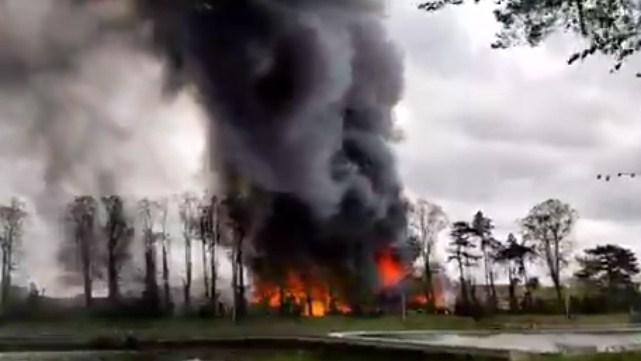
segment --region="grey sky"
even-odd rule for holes
[[[515,221],[523,216],[536,203],[555,196],[577,208],[581,218],[575,231],[576,250],[602,242],[613,242],[641,250],[638,238],[641,227],[641,180],[616,180],[610,183],[596,182],[596,173],[641,170],[641,124],[637,107],[641,83],[634,75],[641,62],[633,61],[617,74],[610,74],[611,59],[595,57],[581,64],[567,66],[566,61],[572,51],[580,49],[580,40],[558,35],[537,49],[523,48],[504,50],[489,49],[496,27],[490,9],[484,5],[470,5],[429,15],[416,10],[417,1],[392,1],[388,28],[405,53],[407,66],[405,99],[396,114],[407,134],[406,142],[397,145],[401,171],[409,193],[441,204],[453,220],[470,219],[476,210],[481,209],[495,220],[499,237],[518,230]]]

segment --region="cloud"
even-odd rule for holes
[[[592,245],[596,242],[622,243],[639,251],[641,247],[633,242],[641,225],[641,180],[618,179],[610,183],[598,182],[595,174],[624,171],[641,171],[640,126],[637,106],[638,82],[634,74],[641,62],[635,59],[619,73],[610,75],[611,58],[595,57],[577,65],[567,66],[567,57],[582,46],[579,41],[564,35],[555,36],[539,48],[493,50],[489,48],[495,29],[492,16],[486,7],[465,6],[429,15],[416,10],[414,1],[394,2],[389,22],[390,31],[404,51],[407,63],[405,97],[397,115],[407,139],[396,147],[405,183],[412,193],[440,203],[454,220],[470,219],[476,210],[482,209],[496,221],[498,233],[502,236],[517,229],[515,220],[524,216],[533,205],[548,198],[558,198],[573,205],[583,218],[576,229],[577,249]]]

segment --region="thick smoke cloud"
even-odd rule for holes
[[[245,179],[255,188],[269,193],[271,201],[266,219],[262,220],[254,238],[255,251],[269,260],[295,262],[295,258],[351,261],[360,252],[370,259],[372,252],[397,240],[405,222],[400,196],[401,186],[388,143],[393,133],[392,109],[401,96],[403,70],[400,54],[386,36],[381,20],[380,4],[376,1],[245,0],[241,1],[143,2],[153,23],[157,40],[174,65],[171,84],[195,82],[217,132],[216,145],[212,150],[224,170]]]
[[[30,214],[21,265],[39,286],[55,293],[56,266],[54,256],[64,234],[60,226],[65,204],[75,195],[88,194],[97,196],[117,193],[132,197],[165,195],[188,188],[203,189],[205,184],[197,176],[202,168],[197,155],[204,148],[202,113],[191,95],[186,90],[169,100],[163,92],[164,67],[162,62],[149,51],[148,40],[136,15],[133,1],[21,0],[0,0],[0,165],[3,170],[0,174],[0,202],[5,202],[12,196],[19,196],[30,205]],[[193,149],[180,152],[180,147],[173,145],[188,137]],[[185,162],[185,158],[197,158],[192,162]]]
[[[373,252],[399,239],[405,220],[400,194],[401,186],[388,144],[393,132],[392,108],[399,100],[403,86],[401,56],[388,39],[380,19],[380,5],[375,1],[248,0],[176,1],[0,0],[0,117],[2,160],[24,174],[5,180],[13,191],[36,204],[37,222],[41,225],[39,239],[50,238],[63,206],[72,195],[120,193],[147,196],[180,191],[186,185],[203,185],[191,177],[198,166],[186,165],[173,143],[177,134],[187,134],[186,129],[200,131],[199,139],[209,141],[210,158],[224,175],[239,176],[251,185],[257,219],[253,220],[251,254],[272,264],[308,262],[318,265],[347,264],[358,269],[357,259],[371,259]],[[200,116],[192,94],[196,93],[210,120],[207,127],[198,124]],[[152,55],[148,35],[152,35],[165,57]],[[33,182],[17,182],[29,173]]]

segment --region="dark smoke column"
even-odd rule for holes
[[[295,267],[302,269],[344,268],[362,271],[371,267],[373,253],[399,239],[405,226],[405,216],[400,198],[401,186],[388,143],[393,131],[392,110],[402,93],[402,63],[399,53],[387,37],[380,16],[380,3],[372,0],[237,0],[199,1],[141,0],[143,14],[152,21],[157,42],[168,57],[171,67],[170,86],[195,83],[210,115],[212,126],[212,156],[232,179],[240,178],[250,185],[254,219],[247,234],[250,250],[258,265],[255,270]],[[234,182],[230,182],[228,189],[234,191]]]

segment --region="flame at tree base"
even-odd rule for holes
[[[265,305],[274,310],[283,310],[287,308],[293,308],[297,310],[300,315],[307,317],[323,317],[331,313],[348,314],[352,312],[352,309],[346,302],[336,299],[331,293],[328,286],[320,282],[301,276],[301,274],[290,270],[281,285],[279,285],[273,282],[261,281],[256,282],[251,303],[255,305]]]
[[[373,256],[376,267],[376,274],[378,281],[378,287],[371,291],[375,295],[381,296],[375,305],[368,304],[371,300],[362,305],[359,301],[347,302],[340,289],[331,289],[329,278],[322,277],[320,272],[299,271],[293,268],[285,272],[285,276],[279,281],[264,280],[259,277],[255,279],[253,294],[251,302],[254,306],[266,307],[270,310],[307,317],[323,317],[330,314],[357,314],[396,307],[399,301],[400,292],[411,292],[407,296],[407,306],[412,308],[421,309],[429,304],[429,300],[425,293],[421,280],[412,276],[412,269],[399,254],[397,250],[389,247],[376,252]],[[439,309],[445,308],[445,301],[441,292],[442,285],[437,285],[434,290],[434,308]],[[354,291],[354,285],[349,286],[341,279],[343,291],[350,292]]]

